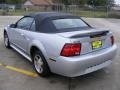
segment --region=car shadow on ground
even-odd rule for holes
[[[76,88],[77,88],[77,86],[87,87],[86,86],[86,85],[90,85],[89,84],[94,82],[95,84],[95,82],[100,80],[103,79],[106,74],[107,73],[103,70],[105,69],[100,69],[102,70],[99,70],[95,72],[84,75],[77,77],[71,78],[58,75],[57,74],[53,74],[47,78],[50,84],[51,82],[51,84],[62,83],[60,84],[66,83],[66,85],[67,87],[72,89],[72,90]]]

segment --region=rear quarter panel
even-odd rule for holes
[[[54,34],[48,34],[36,32],[31,32],[27,31],[26,34],[26,35],[30,40],[28,44],[27,52],[30,54],[30,50],[32,46],[35,46],[40,49],[47,61],[48,63],[49,61],[48,65],[49,64],[52,62],[49,60],[50,58],[55,59],[60,56],[61,51],[65,43],[70,43],[70,39],[61,37],[61,36]]]

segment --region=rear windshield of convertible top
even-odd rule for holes
[[[55,19],[57,20],[52,20],[53,23],[57,30],[58,29],[63,29],[76,28],[88,27],[88,26],[85,22],[80,19]]]

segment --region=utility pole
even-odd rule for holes
[[[94,17],[95,17],[95,5],[93,4],[95,4],[94,1],[94,0],[91,1],[92,4]]]
[[[109,17],[109,11],[111,4],[110,0],[107,0],[107,17]]]

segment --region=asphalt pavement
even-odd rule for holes
[[[38,76],[34,77],[28,75],[22,72],[18,72],[17,70],[22,70],[27,71],[32,73],[36,73],[35,72],[31,63],[28,61],[22,56],[12,49],[7,49],[4,47],[3,38],[3,27],[11,23],[15,23],[21,16],[0,16],[0,64],[4,64],[2,65],[0,65],[0,90],[69,90],[69,84],[71,90],[120,90],[120,19],[112,19],[94,18],[83,18],[84,20],[88,22],[91,26],[99,28],[107,28],[111,30],[109,31],[112,31],[115,37],[115,41],[118,47],[118,52],[114,60],[114,63],[111,65],[103,69],[86,75],[74,78],[73,77],[70,81],[69,78],[54,74],[47,78],[43,78]],[[5,65],[10,66],[13,68],[11,69],[6,67]],[[14,68],[18,68],[17,69],[15,72]],[[71,81],[71,83],[68,82]]]

